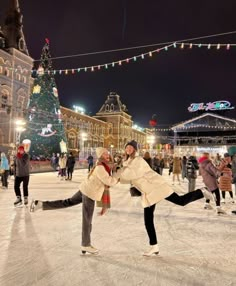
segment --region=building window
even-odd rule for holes
[[[3,94],[1,97],[1,108],[5,109],[7,107],[8,103],[8,95]]]
[[[109,111],[109,106],[110,105],[106,104],[105,109],[107,111]]]

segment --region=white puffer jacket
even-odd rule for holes
[[[113,186],[117,184],[118,180],[115,177],[109,176],[103,165],[97,165],[93,171],[89,178],[82,182],[79,189],[84,194],[91,199],[95,201],[100,201],[102,197],[104,191],[105,185],[109,186]]]
[[[173,193],[173,189],[168,184],[163,177],[153,170],[150,167],[146,161],[142,157],[138,156],[133,159],[129,159],[123,163],[123,168],[119,170],[119,174],[121,182],[127,183],[128,181],[142,193],[141,199],[143,208],[148,207],[160,201],[168,196]]]

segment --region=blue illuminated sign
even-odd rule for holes
[[[190,112],[203,111],[203,110],[208,111],[208,110],[212,111],[225,110],[229,110],[234,109],[234,106],[231,106],[231,103],[229,101],[225,101],[221,100],[223,101],[218,101],[206,103],[207,104],[201,103],[193,103],[188,107],[188,111]]]

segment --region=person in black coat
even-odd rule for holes
[[[74,157],[72,152],[70,152],[69,156],[68,156],[66,165],[67,169],[67,176],[66,180],[72,180],[72,176],[74,169],[75,161],[75,157]]]
[[[188,183],[188,192],[191,192],[195,190],[197,175],[197,171],[199,168],[199,166],[196,157],[192,155],[187,159],[186,166],[186,176],[189,182]]]

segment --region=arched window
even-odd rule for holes
[[[9,98],[10,94],[9,93],[6,89],[2,89],[1,91],[0,98],[0,105],[1,109],[6,109],[8,107],[9,103]]]

